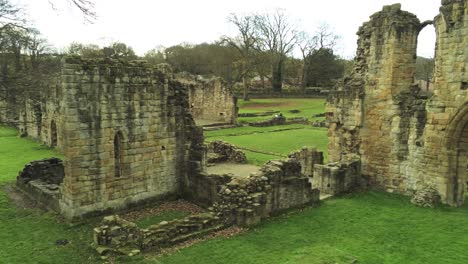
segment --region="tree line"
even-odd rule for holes
[[[7,0],[0,0],[0,80],[6,83],[10,80],[37,73],[51,71],[59,67],[60,58],[65,55],[76,54],[86,58],[111,58],[125,60],[146,59],[150,64],[168,63],[176,70],[198,75],[223,77],[231,87],[236,84],[242,86],[244,100],[248,100],[250,87],[256,86],[262,89],[268,88],[277,93],[281,93],[285,84],[299,88],[304,92],[307,87],[317,87],[330,88],[339,79],[352,68],[352,61],[343,59],[336,55],[336,50],[339,45],[340,37],[334,33],[331,27],[323,23],[312,32],[303,31],[283,10],[278,9],[270,13],[232,14],[226,19],[237,31],[233,36],[221,36],[219,40],[212,43],[191,44],[183,43],[169,47],[158,47],[147,52],[141,57],[137,56],[134,50],[124,43],[116,42],[104,47],[93,44],[72,43],[64,50],[57,52],[36,29],[26,26],[26,19],[21,9],[13,5]],[[82,11],[88,21],[96,17],[91,0],[54,0],[58,1],[70,1]]]

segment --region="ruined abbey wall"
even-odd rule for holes
[[[76,218],[91,214],[98,214],[107,210],[119,210],[140,203],[184,194],[184,186],[188,184],[188,172],[196,173],[202,169],[203,147],[203,136],[201,130],[196,127],[190,111],[187,86],[175,79],[169,66],[161,65],[154,67],[143,61],[126,62],[107,59],[85,60],[78,57],[67,57],[62,60],[60,71],[42,79],[30,87],[19,86],[12,89],[2,89],[0,101],[0,123],[16,126],[22,135],[38,139],[49,146],[58,147],[65,157],[63,162],[64,176],[58,191],[54,190],[55,202],[60,212],[68,218]],[[27,180],[18,185],[30,195],[40,199],[43,188],[41,184],[30,184]]]
[[[61,121],[61,116],[59,112],[59,106],[61,95],[61,86],[59,74],[50,74],[50,75],[38,77],[35,81],[33,77],[27,77],[31,79],[18,84],[16,87],[0,87],[0,123],[7,124],[17,128],[22,136],[29,136],[38,140],[47,145],[61,148],[61,139],[57,137],[56,128]]]
[[[345,79],[343,85],[330,96],[327,108],[327,117],[331,124],[329,130],[330,141],[329,150],[329,158],[331,162],[345,161],[360,157],[362,165],[362,173],[368,180],[371,185],[379,187],[388,191],[409,194],[426,185],[435,185],[445,203],[460,204],[466,184],[467,175],[466,166],[467,162],[464,141],[468,108],[467,75],[466,71],[468,60],[466,46],[468,39],[468,2],[460,0],[443,0],[440,14],[434,20],[437,36],[437,47],[435,59],[434,95],[429,99],[419,95],[418,88],[413,85],[418,32],[429,22],[420,23],[416,16],[401,10],[399,4],[384,7],[382,11],[375,14],[358,31],[359,38],[355,66],[351,76]]]
[[[434,20],[437,36],[434,77],[434,96],[427,101],[427,118],[423,138],[423,150],[421,161],[415,166],[415,170],[426,172],[419,175],[423,181],[434,183],[445,200],[451,205],[462,205],[468,177],[468,149],[466,143],[468,139],[468,39],[468,2],[461,0],[454,0],[450,1],[442,1],[440,13]]]
[[[59,129],[63,144],[62,149],[65,156],[65,176],[62,188],[61,211],[69,217],[73,217],[100,210],[121,208],[146,199],[162,197],[179,193],[186,173],[191,143],[190,136],[194,134],[195,126],[188,109],[187,92],[184,86],[174,80],[171,71],[163,66],[157,69],[151,67],[142,62],[124,63],[120,62],[86,61],[75,58],[67,58],[62,68],[62,98],[60,111],[64,118]]]
[[[179,75],[178,80],[184,83],[188,87],[190,107],[194,119],[202,124],[209,122],[214,123],[221,123],[236,124],[238,110],[237,105],[237,98],[235,97],[225,81],[221,78],[202,79],[198,79],[194,76],[189,76],[185,75]]]

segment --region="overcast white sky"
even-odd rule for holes
[[[370,15],[382,9],[382,6],[399,2],[402,4],[402,9],[416,14],[421,21],[432,19],[437,15],[441,0],[280,0],[233,0],[229,1],[215,0],[166,0],[162,1],[152,0],[95,0],[98,19],[94,24],[85,24],[78,10],[70,7],[65,0],[50,0],[55,4],[56,12],[51,7],[48,0],[11,0],[26,7],[34,24],[52,44],[59,48],[63,48],[73,41],[85,43],[94,43],[103,46],[115,41],[121,41],[131,46],[139,55],[143,55],[146,51],[160,45],[168,47],[183,42],[196,43],[216,41],[222,35],[231,35],[235,33],[235,28],[227,23],[226,17],[231,13],[267,12],[279,8],[284,9],[288,15],[298,21],[305,31],[313,32],[319,23],[325,22],[332,26],[337,34],[342,37],[338,53],[347,58],[354,57],[357,38],[355,34],[362,23],[368,20]],[[435,41],[435,33],[433,27],[427,27],[419,36],[418,54],[427,57],[433,57]]]

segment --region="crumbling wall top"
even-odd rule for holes
[[[62,60],[62,73],[69,74],[74,74],[71,72],[66,72],[71,69],[75,71],[82,71],[86,74],[93,75],[99,75],[108,77],[107,79],[112,81],[116,78],[131,77],[142,77],[155,76],[162,81],[165,79],[173,79],[174,76],[172,67],[168,64],[164,63],[156,65],[152,65],[145,60],[132,60],[128,61],[124,60],[108,58],[92,58],[94,59],[85,58],[75,55],[68,56],[65,56]],[[140,80],[132,80],[135,81],[148,81],[148,79],[142,79]]]
[[[389,5],[383,7],[381,11],[377,12],[370,16],[370,21],[366,22],[359,28],[358,35],[372,34],[372,31],[385,25],[388,27],[391,27],[395,29],[399,32],[406,31],[409,25],[412,25],[416,27],[420,27],[420,22],[416,15],[406,11],[401,10],[401,4],[395,4]],[[388,29],[384,27],[383,30],[385,31]]]

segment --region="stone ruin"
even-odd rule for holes
[[[375,13],[358,31],[358,47],[354,68],[350,76],[345,79],[343,85],[330,95],[327,107],[327,118],[330,123],[329,132],[329,160],[332,164],[316,168],[320,170],[336,167],[342,168],[354,160],[360,160],[359,170],[370,185],[391,192],[396,192],[409,195],[429,185],[434,186],[441,196],[442,202],[455,206],[463,205],[466,191],[468,156],[468,2],[464,0],[443,0],[439,15],[432,21],[420,22],[415,15],[401,10],[399,4],[384,7],[382,11]],[[432,97],[421,96],[414,82],[417,41],[419,32],[428,24],[434,24],[437,36],[435,55],[434,84],[434,92]]]
[[[201,169],[203,138],[201,130],[196,127],[189,110],[188,93],[185,85],[175,79],[170,68],[164,64],[154,68],[143,61],[124,62],[111,60],[85,60],[78,57],[68,57],[63,60],[60,74],[49,81],[50,85],[39,91],[44,93],[32,104],[28,97],[23,100],[24,105],[8,107],[17,111],[18,120],[17,125],[21,132],[40,139],[51,146],[55,146],[64,154],[63,168],[64,176],[53,196],[60,212],[67,218],[72,219],[80,218],[88,215],[101,214],[111,210],[118,210],[180,194],[189,173],[195,173]],[[18,185],[21,190],[38,190],[37,186],[30,186],[34,182],[20,175]],[[36,195],[36,200],[42,200]]]
[[[57,211],[59,210],[59,203],[58,203],[60,195],[59,187],[62,183],[64,178],[64,168],[62,160],[55,158],[48,159],[37,161],[33,161],[26,165],[17,177],[16,186],[31,198],[40,204],[49,209]]]
[[[217,201],[222,202],[226,194],[220,196],[219,191],[228,183],[235,194],[234,186],[235,177],[227,175],[210,175],[206,174],[207,150],[211,150],[226,161],[245,162],[245,154],[230,144],[215,142],[205,146],[201,127],[196,127],[189,103],[189,92],[191,86],[177,78],[168,65],[152,66],[143,61],[124,62],[106,59],[88,60],[77,57],[65,57],[62,62],[61,70],[43,86],[35,100],[19,97],[22,103],[16,106],[10,101],[4,102],[11,111],[1,116],[17,120],[16,125],[23,133],[41,140],[51,146],[55,146],[65,157],[63,161],[56,159],[33,162],[27,165],[17,178],[17,187],[38,202],[72,220],[130,209],[160,200],[183,197],[205,207],[214,206]],[[242,201],[248,204],[239,204],[233,215],[221,219],[230,223],[254,222],[276,211],[313,203],[313,192],[307,177],[288,167],[283,169],[280,165],[270,166],[273,171],[265,171],[262,175],[243,182],[239,190],[245,198],[230,200],[232,204]],[[272,188],[272,192],[282,192],[267,201],[265,197],[258,205],[247,196],[267,191],[263,188]],[[217,214],[227,208],[217,207],[213,212]],[[259,210],[258,206],[269,208]]]
[[[425,187],[418,189],[415,193],[411,199],[411,203],[415,204],[416,206],[423,207],[428,207],[433,208],[437,206],[440,202],[440,196],[437,189],[431,186],[425,186]]]
[[[258,127],[265,127],[281,125],[285,125],[286,123],[286,118],[282,115],[278,115],[280,114],[276,115],[270,119],[262,121],[253,122],[249,123],[249,126]]]
[[[358,49],[353,72],[329,97],[326,116],[329,123],[329,164],[323,164],[323,155],[312,148],[290,154],[290,159],[268,162],[259,172],[246,177],[206,174],[206,148],[203,142],[202,131],[193,120],[196,111],[190,109],[190,90],[196,83],[178,80],[167,65],[153,67],[141,61],[125,62],[110,60],[84,60],[77,57],[64,58],[59,74],[51,79],[35,100],[26,97],[21,100],[0,100],[0,122],[16,125],[23,134],[38,138],[62,151],[65,157],[64,162],[54,159],[28,164],[17,180],[17,186],[38,200],[51,199],[50,208],[56,209],[69,219],[112,212],[172,197],[183,197],[209,209],[207,213],[169,222],[163,222],[143,230],[115,216],[105,218],[102,226],[94,229],[96,246],[100,252],[131,250],[130,254],[164,246],[231,225],[252,225],[269,216],[291,208],[316,203],[319,199],[319,190],[325,194],[336,194],[353,191],[367,185],[402,194],[417,194],[413,201],[426,207],[437,200],[456,206],[463,204],[466,190],[468,155],[468,83],[466,49],[468,38],[468,2],[461,0],[444,0],[438,16],[432,21],[420,22],[415,15],[401,10],[399,5],[386,6],[359,29]],[[436,28],[437,38],[433,97],[421,96],[414,82],[417,37],[422,28],[432,22]]]
[[[238,113],[237,99],[233,94],[230,87],[227,84],[222,78],[216,77],[209,79],[205,79],[199,76],[195,76],[185,73],[179,73],[176,77],[180,82],[187,86],[190,108],[192,115],[197,125],[205,126],[222,125],[236,125]]]
[[[292,158],[287,160],[271,161],[264,165],[260,173],[244,178],[216,175],[193,175],[190,181],[191,200],[199,204],[210,205],[207,213],[192,215],[182,219],[171,221],[164,221],[144,229],[139,228],[133,223],[116,216],[105,217],[101,226],[94,229],[94,243],[97,251],[104,257],[110,253],[132,255],[144,251],[154,250],[173,245],[177,243],[234,225],[243,226],[250,226],[258,224],[261,220],[291,208],[314,204],[319,201],[319,189],[312,189],[309,179],[301,173],[301,161]]]
[[[219,140],[216,140],[209,143],[207,147],[207,156],[206,161],[209,165],[209,163],[229,162],[236,163],[246,163],[247,159],[245,153],[239,149],[235,146],[227,142]]]

